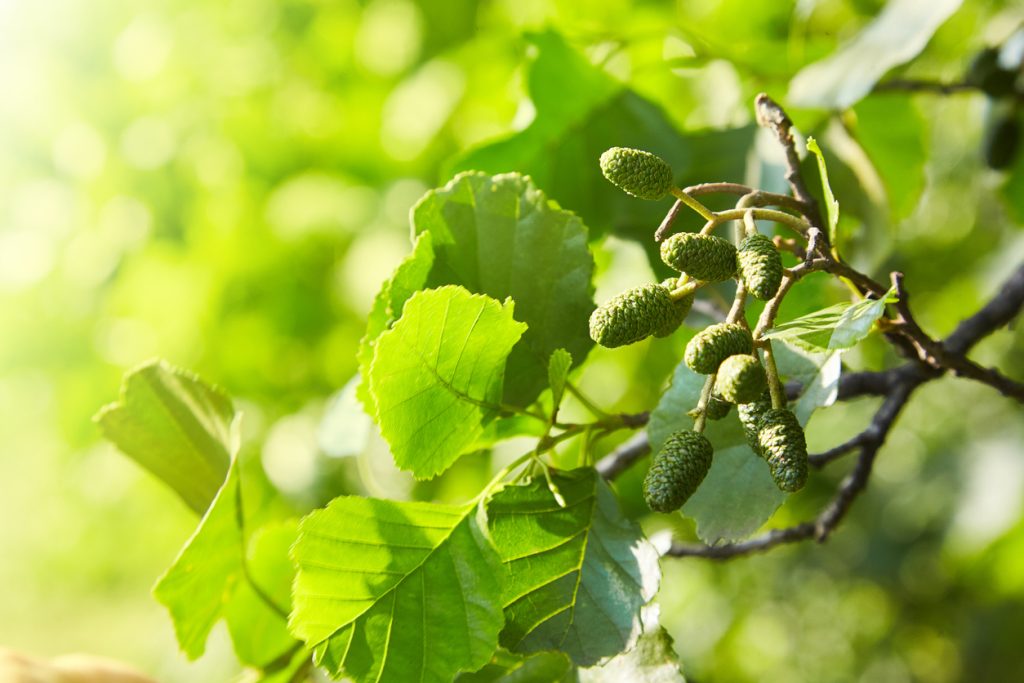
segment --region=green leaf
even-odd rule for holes
[[[561,403],[572,362],[572,355],[564,349],[559,348],[552,352],[549,360],[548,369],[548,373],[549,385],[552,391],[552,401],[553,409],[556,410]]]
[[[681,673],[679,659],[673,648],[673,639],[658,622],[658,605],[651,605],[644,608],[644,633],[634,648],[615,657],[601,667],[587,668],[579,670],[579,683],[621,683],[625,681],[632,683],[686,683]]]
[[[434,261],[434,256],[431,235],[427,233],[416,236],[412,251],[395,270],[391,278],[384,282],[375,298],[371,311],[368,317],[366,329],[357,351],[357,358],[359,365],[359,376],[364,379],[356,385],[356,395],[363,404],[368,414],[376,416],[376,406],[368,385],[369,372],[377,339],[401,317],[405,302],[414,292],[423,288]]]
[[[623,517],[613,493],[591,467],[551,475],[565,500],[564,508],[558,504],[543,477],[522,486],[508,486],[496,494],[488,504],[490,535],[504,566],[505,586],[502,598],[507,622],[501,634],[501,644],[514,652],[529,653],[547,650],[563,650],[577,665],[595,665],[633,646],[641,631],[640,608],[656,594],[660,579],[657,552],[642,536],[635,524]]]
[[[429,478],[447,469],[482,433],[482,421],[495,413],[501,401],[506,359],[527,326],[513,319],[512,301],[502,304],[486,296],[471,294],[461,287],[447,286],[437,289],[417,292],[405,304],[402,318],[378,339],[369,375],[370,389],[376,403],[381,433],[389,443],[397,465],[420,478]]]
[[[324,509],[311,513],[300,524],[299,537],[291,552],[299,571],[294,586],[294,609],[290,622],[291,631],[314,648],[317,662],[337,678],[343,674],[356,681],[448,683],[458,671],[474,671],[487,663],[496,647],[502,620],[497,556],[482,534],[476,514],[478,507],[396,502],[345,496],[335,499]]]
[[[878,80],[894,67],[909,61],[922,51],[935,32],[962,4],[962,0],[891,0],[874,20],[863,29],[848,43],[827,58],[804,67],[790,82],[788,98],[793,105],[800,107],[827,108],[845,108],[851,106],[871,91]]]
[[[213,625],[222,615],[224,607],[231,597],[236,582],[242,571],[242,533],[238,523],[240,515],[239,502],[240,491],[237,458],[232,463],[226,479],[196,530],[171,566],[158,581],[153,589],[154,597],[170,611],[179,645],[191,660],[203,655],[207,638]]]
[[[232,429],[235,413],[230,400],[220,391],[204,383],[195,375],[173,367],[163,361],[154,361],[129,372],[124,378],[119,401],[103,408],[94,418],[107,438],[123,452],[165,482],[195,511],[201,514],[207,509],[226,477],[234,447]]]
[[[560,209],[532,184],[530,179],[517,174],[490,176],[480,173],[461,173],[444,187],[428,192],[413,209],[412,218],[415,232],[432,234],[435,258],[427,286],[455,284],[502,301],[510,296],[515,301],[517,318],[529,326],[509,358],[504,393],[505,402],[521,406],[531,404],[548,384],[548,360],[554,349],[563,348],[582,362],[593,343],[588,333],[588,320],[594,306],[591,280],[594,266],[587,244],[587,229],[575,214]]]
[[[827,215],[829,243],[836,246],[838,235],[837,228],[839,220],[839,205],[833,194],[829,180],[824,156],[817,142],[813,137],[809,137],[806,144],[808,151],[812,152],[816,157],[821,180]]]
[[[236,654],[242,663],[262,668],[268,665],[278,656],[297,643],[287,630],[287,616],[291,610],[291,586],[296,572],[288,557],[288,552],[298,535],[298,520],[291,519],[265,525],[252,534],[248,542],[247,555],[248,571],[256,587],[245,581],[239,581],[233,595],[223,611]]]
[[[764,460],[755,455],[746,442],[738,420],[732,415],[727,419],[705,423],[705,433],[715,449],[711,469],[697,491],[683,506],[682,513],[696,520],[698,536],[707,543],[723,540],[739,540],[751,534],[769,519],[786,497],[774,483]],[[658,452],[669,435],[674,431],[693,428],[693,421],[686,413],[697,405],[705,377],[695,373],[682,362],[677,365],[670,385],[651,414],[648,430],[648,436],[654,453]]]
[[[532,122],[523,130],[469,152],[454,162],[451,171],[472,170],[499,173],[515,171],[528,175],[559,204],[578,213],[589,228],[591,239],[610,232],[638,241],[646,250],[656,272],[667,276],[671,272],[660,260],[658,246],[650,237],[671,203],[640,201],[616,189],[603,176],[597,163],[602,152],[611,147],[621,146],[645,149],[665,159],[672,167],[679,187],[714,179],[742,179],[745,174],[746,154],[753,142],[755,127],[681,133],[660,107],[622,84],[570,46],[560,34],[550,30],[527,36],[536,53],[527,66],[526,80],[529,96],[537,112]],[[677,223],[678,229],[699,225],[704,221],[686,216]],[[566,346],[578,361],[583,359],[574,349]]]
[[[764,334],[764,338],[780,340],[812,352],[849,349],[869,335],[875,322],[884,314],[886,305],[897,302],[895,289],[890,289],[882,299],[865,299],[855,303],[843,302],[777,325]]]

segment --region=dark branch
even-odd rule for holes
[[[785,151],[787,166],[786,180],[790,185],[794,196],[801,202],[806,217],[811,225],[823,229],[824,223],[816,199],[809,192],[803,180],[800,168],[800,162],[792,132],[792,122],[782,108],[766,94],[762,93],[755,98],[755,110],[758,123],[774,133]]]
[[[1020,264],[1010,278],[1004,282],[999,291],[986,305],[975,314],[961,322],[954,331],[943,343],[946,350],[954,354],[964,354],[981,339],[1006,325],[1019,314],[1024,304],[1024,264]]]

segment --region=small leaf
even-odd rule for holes
[[[962,0],[891,0],[874,19],[848,43],[827,58],[804,67],[790,82],[788,98],[795,106],[821,108],[847,108],[869,93],[880,78],[891,69],[912,59],[922,51],[935,32],[962,4]]]
[[[129,372],[124,378],[119,401],[103,408],[94,418],[107,438],[123,452],[165,482],[197,513],[202,514],[207,509],[226,477],[234,448],[232,430],[235,413],[230,400],[220,391],[204,383],[195,375],[173,367],[162,361],[154,361]]]
[[[370,372],[370,389],[376,403],[381,433],[390,445],[397,465],[420,478],[429,478],[447,469],[483,432],[482,421],[496,412],[500,406],[506,359],[527,326],[513,319],[512,301],[502,304],[486,296],[471,294],[461,287],[447,286],[437,289],[417,292],[406,302],[402,318],[378,339]]]
[[[521,486],[508,486],[496,494],[488,504],[490,534],[505,568],[505,588],[503,595],[506,625],[501,634],[501,644],[514,652],[531,653],[546,650],[563,650],[578,665],[594,665],[632,647],[641,633],[640,608],[654,596],[660,580],[657,551],[643,538],[638,528],[621,514],[614,495],[591,467],[555,474],[551,477],[564,497],[565,506],[559,506],[543,478]]]
[[[817,142],[813,137],[809,137],[806,143],[808,151],[816,155],[821,180],[827,215],[828,229],[828,236],[830,244],[835,245],[838,235],[837,228],[839,220],[839,204],[835,198],[830,185],[824,156]]]
[[[682,513],[696,520],[698,537],[711,544],[721,540],[739,540],[756,531],[775,511],[787,497],[773,482],[765,461],[756,456],[747,444],[738,420],[731,418],[705,423],[705,433],[715,449],[711,469],[697,491],[683,506]],[[693,420],[685,414],[697,404],[706,377],[695,373],[682,362],[677,365],[670,385],[651,414],[648,426],[648,436],[654,453],[658,452],[669,435],[674,431],[693,428]]]
[[[236,582],[242,571],[242,534],[238,524],[239,514],[238,500],[240,495],[238,465],[236,459],[228,470],[228,475],[195,532],[171,566],[158,581],[153,590],[155,598],[169,610],[180,647],[191,660],[203,655],[207,638],[213,625],[222,615],[222,610],[230,598]]]
[[[870,334],[873,325],[884,313],[886,305],[896,302],[895,289],[890,289],[882,299],[865,299],[855,303],[843,302],[777,325],[765,334],[764,338],[781,340],[812,352],[849,349]]]
[[[299,569],[294,587],[294,609],[290,621],[291,631],[314,648],[317,661],[335,677],[345,675],[356,681],[448,683],[459,671],[475,671],[488,662],[497,645],[502,618],[497,557],[483,535],[475,514],[477,507],[395,502],[344,496],[304,518],[291,556]]]
[[[561,403],[564,393],[569,371],[572,364],[572,355],[564,349],[559,348],[553,351],[549,359],[548,370],[549,385],[552,391],[552,400],[553,410],[557,411]]]
[[[434,261],[434,257],[431,234],[425,233],[416,236],[412,251],[395,270],[391,278],[384,282],[374,300],[365,331],[357,351],[357,358],[359,365],[359,375],[362,379],[356,386],[356,395],[371,416],[376,416],[376,404],[369,390],[368,379],[375,346],[379,336],[401,317],[405,302],[414,292],[423,288]]]
[[[578,216],[555,205],[527,177],[516,174],[488,175],[471,171],[460,174],[442,188],[428,192],[413,209],[412,218],[416,233],[430,232],[436,256],[427,286],[454,284],[501,301],[510,298],[516,303],[516,318],[529,326],[509,357],[503,400],[518,407],[531,404],[548,384],[548,364],[551,353],[561,347],[581,362],[593,344],[588,331],[588,319],[594,307],[591,279],[595,263],[587,246],[588,230]]]

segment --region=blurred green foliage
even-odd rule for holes
[[[200,664],[183,663],[164,612],[148,592],[194,527],[195,519],[173,494],[104,444],[89,418],[116,395],[122,371],[156,355],[195,370],[239,399],[249,450],[301,511],[346,491],[455,500],[471,495],[489,475],[485,459],[465,459],[437,482],[413,483],[380,463],[328,457],[317,429],[327,401],[356,372],[356,348],[376,289],[409,250],[408,211],[419,196],[460,168],[531,172],[540,187],[607,238],[598,251],[598,301],[652,276],[637,237],[649,234],[665,207],[626,199],[598,177],[597,156],[608,145],[640,145],[666,156],[686,182],[734,180],[782,188],[776,152],[752,128],[752,97],[765,90],[784,102],[789,80],[801,67],[830,53],[881,11],[879,0],[641,2],[544,0],[172,1],[9,0],[0,4],[0,146],[0,644],[45,655],[83,649],[132,661],[164,681],[227,680],[239,669],[221,626]],[[723,565],[692,559],[665,562],[662,617],[693,681],[1011,681],[1024,672],[1024,447],[1024,424],[1016,407],[985,388],[949,379],[928,386],[912,403],[880,458],[870,490],[829,545],[793,547]],[[863,268],[905,271],[919,321],[940,336],[983,302],[1023,253],[1024,154],[1006,175],[985,169],[979,149],[990,104],[982,95],[871,94],[842,116],[791,108],[799,128],[821,140],[840,207],[844,250]],[[683,333],[615,352],[596,348],[580,384],[605,407],[634,411],[654,406],[681,351]],[[1024,18],[1018,3],[972,0],[947,20],[903,76],[956,81],[975,50],[1006,38]],[[857,431],[874,403],[870,398],[822,411],[810,425],[810,446],[820,450]],[[986,339],[974,356],[1023,377],[1024,337],[1019,326]],[[772,522],[780,524],[813,515],[846,465],[840,465],[788,502]],[[790,319],[843,298],[824,278],[806,291],[787,300],[781,319]],[[895,359],[873,339],[845,358],[854,368],[879,368]],[[642,513],[638,468],[616,484],[628,510]],[[678,518],[676,532],[692,535],[692,525]]]

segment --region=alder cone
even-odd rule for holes
[[[737,251],[736,262],[738,274],[742,279],[747,290],[758,299],[767,301],[774,297],[781,283],[783,268],[781,258],[771,239],[761,234],[756,234],[747,237],[742,241]]]
[[[729,357],[719,366],[714,389],[724,400],[737,404],[743,404],[755,401],[767,390],[767,377],[764,369],[757,358],[752,355],[735,355]]]
[[[794,414],[787,409],[770,409],[762,416],[759,423],[758,442],[769,467],[772,478],[780,490],[788,492],[798,491],[805,485],[808,474],[808,456],[804,431]]]
[[[684,321],[691,309],[695,299],[695,294],[691,293],[679,299],[674,301],[674,317],[664,326],[653,333],[655,337],[667,337],[676,331]],[[678,278],[670,278],[663,281],[660,285],[670,292],[678,287]]]
[[[764,457],[758,438],[759,427],[761,419],[772,407],[770,393],[766,390],[756,401],[744,404],[738,405],[738,416],[742,425],[747,442],[758,457]]]
[[[712,462],[713,448],[709,440],[702,434],[688,430],[673,433],[656,456],[644,480],[643,489],[645,500],[652,510],[658,512],[671,512],[679,509],[697,489],[709,471]]]
[[[717,236],[694,233],[677,233],[663,242],[660,248],[660,254],[663,261],[667,265],[696,279],[709,282],[720,282],[732,278],[736,272],[736,248],[732,243]]]
[[[679,317],[678,308],[670,296],[670,290],[659,284],[650,284],[628,290],[616,296],[594,311],[589,319],[589,330],[591,338],[597,343],[609,349],[637,342],[672,325]]]
[[[708,327],[693,337],[687,345],[684,356],[685,363],[698,374],[712,374],[716,372],[723,361],[730,356],[752,353],[753,346],[752,336],[749,330],[735,323],[719,323]]]
[[[658,200],[666,196],[674,186],[673,172],[669,164],[658,156],[642,150],[619,147],[614,147],[605,151],[600,158],[600,167],[604,176],[615,185],[630,195],[647,200]]]

